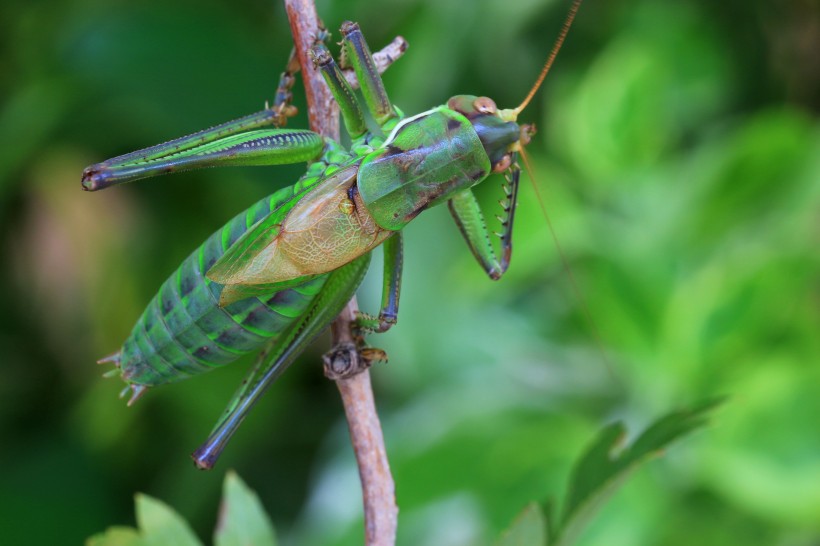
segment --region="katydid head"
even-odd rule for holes
[[[499,110],[493,100],[487,97],[478,97],[470,95],[456,95],[447,102],[447,107],[458,112],[468,118],[476,131],[489,158],[494,172],[503,172],[510,168],[515,158],[515,154],[528,144],[535,131],[534,125],[518,124],[517,117],[524,110],[540,87],[562,45],[582,0],[574,0],[560,33],[535,83],[521,104],[516,108]]]
[[[469,122],[483,149],[485,169],[482,176],[472,180],[477,183],[491,171],[504,174],[506,182],[503,186],[507,198],[501,202],[505,216],[498,216],[504,230],[500,233],[502,254],[500,261],[496,258],[493,248],[479,233],[487,234],[483,229],[475,228],[485,224],[474,196],[468,191],[451,192],[448,196],[450,208],[475,257],[492,279],[499,279],[507,269],[511,259],[513,226],[521,168],[517,162],[519,153],[528,167],[524,147],[529,143],[534,132],[534,125],[518,124],[517,117],[527,106],[539,88],[551,66],[567,34],[581,1],[574,0],[562,29],[535,83],[521,104],[517,108],[500,110],[491,98],[468,95],[456,95],[447,102],[446,108]],[[459,123],[454,120],[447,124],[456,127]]]
[[[499,268],[502,274],[509,264],[512,246],[511,240],[520,169],[516,163],[517,158],[520,153],[538,202],[575,296],[579,302],[607,369],[615,377],[595,322],[584,297],[576,281],[548,215],[533,175],[533,171],[524,150],[534,132],[534,125],[518,124],[517,119],[533,98],[547,75],[567,35],[582,0],[573,0],[560,33],[536,81],[521,104],[515,108],[499,110],[490,98],[461,95],[448,100],[448,107],[465,115],[473,124],[492,163],[494,172],[509,171],[505,188],[508,201],[502,204],[507,218],[499,217],[505,230],[501,234],[503,254],[501,262],[496,262],[488,272],[493,279],[499,279]],[[458,222],[465,236],[469,233],[463,227],[464,221]],[[457,215],[457,210],[451,206],[452,211]],[[480,253],[475,253],[481,262]]]
[[[449,99],[447,107],[463,115],[469,120],[477,134],[490,160],[493,172],[502,172],[507,170],[512,162],[512,154],[528,143],[534,131],[534,127],[530,125],[520,125],[513,119],[506,119],[502,117],[494,101],[487,97],[478,97],[471,95],[458,95]]]
[[[490,98],[465,95],[458,95],[448,100],[448,107],[461,113],[469,119],[478,133],[493,166],[493,172],[503,172],[509,168],[514,158],[513,154],[521,151],[528,144],[535,131],[534,125],[517,124],[518,115],[524,110],[540,87],[552,65],[555,58],[563,43],[582,0],[574,0],[571,6],[561,31],[536,81],[520,105],[512,109],[498,109],[495,102]]]

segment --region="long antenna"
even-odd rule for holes
[[[533,97],[542,83],[551,67],[566,37],[580,5],[583,0],[574,0],[570,8],[560,33],[554,44],[552,49],[537,80],[522,103],[512,111],[517,115],[526,107]]]

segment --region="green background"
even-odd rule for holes
[[[811,545],[820,542],[820,126],[820,7],[816,1],[588,0],[544,88],[521,118],[539,125],[529,150],[544,200],[583,298],[572,288],[528,182],[522,186],[512,267],[502,281],[492,283],[477,266],[444,208],[428,211],[408,227],[402,307],[398,327],[372,341],[389,352],[391,363],[374,368],[373,377],[400,504],[400,545],[487,544],[528,501],[552,497],[563,488],[572,461],[603,424],[621,418],[635,432],[666,411],[718,394],[731,395],[710,428],[675,446],[664,459],[639,472],[605,509],[581,541],[585,544]],[[223,473],[233,467],[260,495],[286,545],[362,544],[358,482],[338,395],[322,374],[318,356],[328,347],[324,338],[287,372],[245,423],[213,473],[197,472],[187,456],[204,438],[251,360],[183,383],[153,390],[132,409],[117,399],[118,381],[100,379],[94,359],[116,350],[161,282],[191,250],[238,211],[297,178],[304,166],[211,170],[166,177],[92,194],[79,191],[83,166],[257,110],[272,93],[291,48],[282,5],[261,0],[4,1],[0,11],[0,544],[75,544],[111,524],[133,524],[132,494],[140,490],[176,506],[203,538],[211,535]],[[374,1],[318,2],[325,24],[334,31],[345,18],[359,21],[374,50],[401,33],[411,48],[384,78],[392,100],[408,114],[424,110],[457,93],[487,94],[505,108],[517,104],[529,88],[561,25],[568,1]],[[371,274],[359,292],[364,309],[377,309],[380,277]],[[479,192],[491,219],[501,193],[498,179],[483,183]]]

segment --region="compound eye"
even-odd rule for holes
[[[492,173],[501,173],[505,171],[510,167],[511,163],[511,154],[505,154],[500,160],[493,165]]]
[[[477,97],[474,102],[473,105],[476,111],[485,114],[497,114],[497,107],[494,101],[487,97]]]

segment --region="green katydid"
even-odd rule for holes
[[[365,105],[379,130],[368,130],[360,103],[321,40],[311,52],[335,98],[352,142],[349,150],[311,131],[280,128],[290,111],[288,89],[293,82],[292,61],[283,77],[274,107],[192,135],[86,167],[82,179],[83,188],[91,191],[159,174],[220,165],[273,165],[308,161],[307,171],[295,185],[278,191],[238,215],[195,250],[159,289],[119,351],[100,362],[112,362],[132,393],[129,405],[150,387],[179,380],[231,362],[243,354],[262,351],[263,355],[233,398],[206,443],[193,454],[199,468],[212,467],[223,448],[258,398],[315,336],[335,318],[360,285],[370,261],[370,252],[380,244],[385,249],[382,307],[377,318],[361,315],[357,322],[364,332],[384,332],[395,324],[398,310],[402,260],[402,228],[426,208],[446,202],[473,255],[492,279],[501,278],[511,261],[511,240],[520,173],[517,157],[529,140],[533,128],[515,121],[541,84],[566,35],[581,0],[574,0],[563,28],[538,79],[520,107],[500,110],[490,98],[465,95],[453,96],[446,104],[407,118],[389,100],[358,25],[349,22],[342,24],[343,48],[361,86]],[[495,172],[506,176],[501,259],[497,258],[482,214],[471,188]]]

